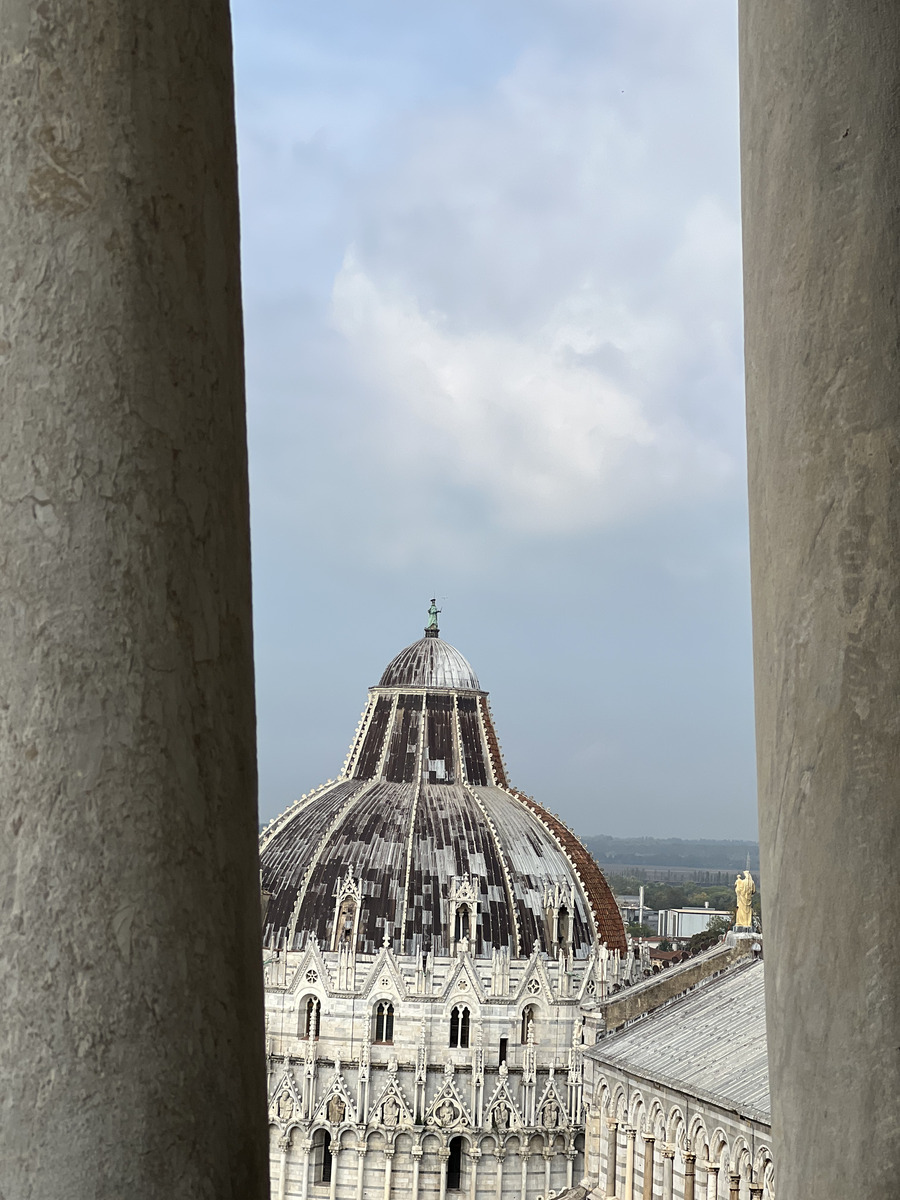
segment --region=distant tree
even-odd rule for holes
[[[659,944],[659,949],[663,951],[671,951],[673,947],[671,942],[667,939],[663,939]]]
[[[733,926],[734,920],[733,916],[715,916],[710,919],[706,933],[714,934],[717,937],[724,935]]]
[[[629,922],[626,927],[628,934],[632,937],[647,937],[652,936],[652,931],[645,923]]]

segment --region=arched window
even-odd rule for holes
[[[467,1048],[470,1043],[470,1010],[466,1007],[455,1005],[451,1012],[450,1021],[450,1036],[449,1043],[450,1047],[458,1047]]]
[[[459,1190],[461,1186],[463,1138],[455,1137],[449,1143],[449,1157],[447,1163],[447,1190]]]
[[[375,1043],[389,1044],[393,1043],[394,1005],[389,1002],[380,1002],[375,1011],[375,1018],[374,1039]]]
[[[529,1027],[535,1024],[536,1013],[533,1005],[528,1005],[523,1009],[521,1021],[521,1027],[520,1040],[523,1045],[527,1044],[528,1040]]]
[[[559,945],[563,946],[567,944],[569,940],[569,915],[567,909],[563,907],[559,910],[557,922],[557,940]]]
[[[309,997],[307,1001],[305,1009],[304,1028],[304,1038],[316,1040],[319,1034],[320,1010],[320,1001],[314,997]]]
[[[469,938],[470,934],[470,911],[467,905],[461,904],[456,908],[455,931],[455,941],[458,942],[465,938]]]
[[[356,901],[352,898],[346,898],[341,903],[335,928],[335,936],[333,949],[337,950],[341,945],[351,945],[356,915]]]
[[[327,1130],[320,1129],[315,1132],[312,1142],[312,1151],[311,1155],[313,1171],[313,1179],[315,1183],[326,1184],[331,1183],[332,1171],[331,1136]]]

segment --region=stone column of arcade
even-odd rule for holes
[[[227,0],[94,0],[89,4],[5,0],[0,6],[0,295],[0,563],[0,822],[0,1172],[6,1200],[149,1200],[164,1196],[259,1200],[268,1195],[246,458],[231,45]]]
[[[696,1156],[694,1153],[685,1153],[683,1157],[684,1159],[684,1200],[695,1200]]]
[[[900,910],[897,864],[900,858],[900,351],[897,292],[900,269],[900,157],[895,146],[900,118],[900,5],[869,0],[848,6],[832,0],[742,0],[740,12],[746,355],[757,728],[769,1053],[779,1200],[864,1194],[870,1200],[894,1198],[900,1158],[900,960],[896,952]],[[842,1137],[833,1137],[830,1105],[841,1096]]]
[[[626,1127],[626,1156],[624,1190],[624,1200],[633,1200],[634,1192],[635,1160],[635,1143],[637,1131],[635,1127]]]
[[[496,1162],[495,1191],[495,1196],[496,1200],[502,1200],[503,1186],[503,1166],[505,1155],[503,1151],[496,1148],[493,1152]]]
[[[654,1159],[655,1137],[644,1135],[644,1142],[643,1163],[642,1167],[643,1175],[642,1200],[653,1200],[654,1174]]]
[[[673,1200],[674,1194],[674,1169],[675,1149],[671,1146],[665,1146],[662,1151],[663,1163],[662,1200]]]
[[[607,1161],[606,1198],[612,1198],[616,1197],[617,1179],[617,1159],[619,1122],[611,1119],[607,1119],[608,1138],[607,1143]]]
[[[478,1164],[481,1157],[481,1150],[476,1147],[472,1147],[467,1151],[470,1162],[469,1200],[476,1200],[477,1189],[478,1185]]]

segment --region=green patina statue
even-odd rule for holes
[[[428,612],[428,622],[426,626],[426,630],[438,630],[438,614],[442,611],[436,607],[436,601],[433,597]]]

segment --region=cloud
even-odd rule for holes
[[[714,491],[734,470],[730,457],[710,441],[695,434],[675,414],[651,420],[639,398],[597,362],[646,352],[650,342],[671,340],[672,333],[625,311],[611,312],[602,294],[587,287],[560,302],[526,338],[510,332],[455,331],[440,312],[424,313],[414,295],[380,287],[350,252],[336,280],[333,294],[334,320],[380,393],[379,418],[384,431],[375,448],[392,469],[417,479],[419,486],[464,486],[480,492],[498,522],[513,529],[544,534],[576,532],[671,501]]]
[[[401,478],[427,491],[463,490],[482,504],[484,520],[521,534],[563,534],[603,527],[677,504],[712,498],[741,483],[739,231],[735,191],[722,190],[725,176],[693,178],[698,143],[716,149],[726,130],[686,66],[632,100],[624,99],[619,72],[530,47],[494,85],[459,103],[423,105],[395,123],[390,166],[373,178],[332,290],[332,319],[358,372],[360,421],[367,427],[366,455],[377,459],[384,487]]]

